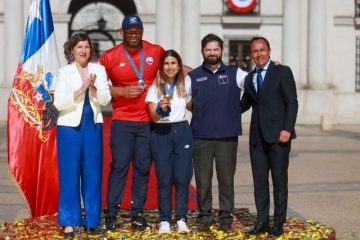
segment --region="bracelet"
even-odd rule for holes
[[[156,109],[156,113],[160,115],[161,117],[162,118],[167,117],[170,115],[171,109],[169,105],[166,112],[165,112],[161,109],[160,104],[159,102]]]

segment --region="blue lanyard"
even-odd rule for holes
[[[177,79],[175,78],[172,83],[171,85],[166,83],[165,84],[164,86],[165,96],[171,98],[173,97],[174,89],[176,82]]]
[[[144,68],[144,51],[143,47],[141,47],[140,52],[140,72],[137,68],[133,60],[128,52],[125,47],[123,47],[125,54],[127,58],[130,63],[132,68],[134,71],[138,79],[138,84],[139,86],[143,86],[144,84],[143,78]]]

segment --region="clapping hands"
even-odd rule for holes
[[[88,82],[88,88],[95,87],[95,83],[97,76],[98,75],[94,74],[90,73],[90,75],[88,79],[87,78]]]
[[[83,83],[81,88],[83,89],[83,93],[84,92],[88,89],[95,88],[95,83],[97,76],[96,74],[90,73],[90,76],[87,78],[83,80]]]

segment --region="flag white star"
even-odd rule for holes
[[[40,0],[33,0],[29,11],[28,28],[29,26],[33,21],[35,17],[36,18],[37,18],[42,21],[42,19],[40,13]]]
[[[38,101],[42,101],[43,99],[43,95],[38,92],[37,93],[35,96],[35,97],[37,100]]]

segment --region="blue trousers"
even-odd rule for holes
[[[112,122],[110,143],[112,155],[112,161],[110,165],[110,172],[108,180],[107,203],[107,216],[116,216],[119,210],[119,206],[123,198],[130,163],[132,160],[133,168],[132,191],[132,200],[131,217],[137,216],[142,212],[146,199],[151,161],[150,154],[150,127],[149,122],[137,122],[129,121],[113,120]]]
[[[160,221],[171,221],[172,207],[172,187],[175,186],[175,201],[176,220],[187,218],[189,191],[189,186],[192,176],[192,133],[187,121],[182,122],[166,124],[168,123],[155,124],[151,134],[151,151],[155,162],[155,166],[158,184],[157,186],[158,194],[158,202]]]
[[[103,126],[99,123],[95,125],[92,118],[83,119],[78,127],[57,126],[57,142],[60,190],[59,197],[58,220],[60,226],[84,226],[90,228],[100,226],[101,206],[102,159],[103,157]],[[81,185],[81,192],[85,210],[85,215],[82,220],[80,190]]]

